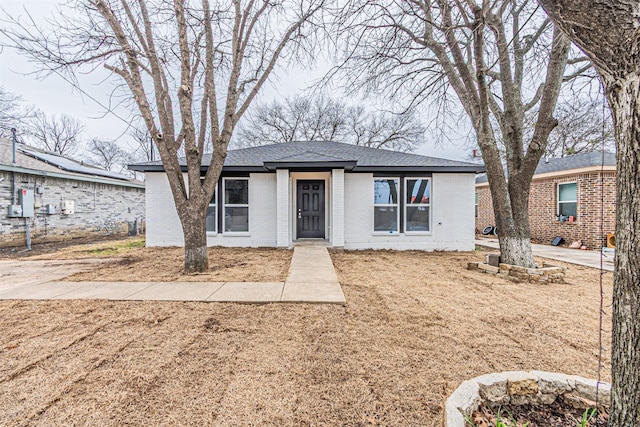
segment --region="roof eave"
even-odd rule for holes
[[[481,173],[486,171],[483,165],[479,165],[477,166],[357,166],[352,170],[355,172],[396,172],[400,173],[405,172],[421,172],[444,173]]]
[[[357,163],[356,161],[322,161],[300,162],[289,162],[271,161],[269,162],[264,162],[264,166],[267,170],[272,171],[279,169],[335,169],[353,170]]]

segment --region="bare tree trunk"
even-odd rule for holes
[[[629,77],[623,82],[617,80],[616,85],[609,85],[608,100],[613,111],[617,144],[617,166],[616,251],[613,299],[612,363],[613,392],[610,419],[610,426],[627,426],[638,425],[640,418],[640,185],[638,181],[640,174],[640,87],[640,73]]]
[[[199,212],[199,209],[186,209],[187,218],[181,220],[183,228],[184,238],[184,264],[185,274],[192,274],[198,272],[204,272],[208,270],[207,244],[206,237],[206,216]]]
[[[612,110],[617,151],[617,164],[616,253],[614,279],[612,324],[612,401],[610,410],[609,425],[613,427],[637,426],[640,419],[640,183],[638,179],[640,175],[640,60],[637,47],[640,43],[640,2],[628,0],[601,0],[596,4],[588,0],[538,0],[549,15],[591,59],[602,78],[608,102]]]

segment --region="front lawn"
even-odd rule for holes
[[[0,301],[0,417],[6,425],[247,425],[295,426],[304,425],[410,425],[441,426],[443,402],[462,380],[489,372],[512,370],[547,370],[596,377],[598,347],[598,270],[568,265],[567,283],[547,285],[520,284],[465,269],[467,262],[481,259],[484,253],[441,253],[366,251],[331,253],[347,300],[347,305],[279,304],[253,305],[208,303],[82,301]],[[603,381],[609,380],[609,335],[605,332]],[[261,250],[245,250],[243,257],[230,250],[239,266]],[[605,275],[606,312],[611,297],[611,273]],[[603,322],[608,331],[611,320],[608,313]],[[152,253],[162,263],[161,251]]]

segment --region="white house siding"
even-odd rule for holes
[[[146,187],[146,209],[147,223],[146,246],[184,246],[184,241],[183,234],[180,221],[175,206],[168,179],[164,172],[147,172],[145,181]]]
[[[276,174],[264,174],[256,173],[249,176],[249,233],[230,234],[208,233],[207,238],[207,246],[250,247],[276,247],[277,210],[276,193]],[[180,221],[176,211],[168,180],[165,173],[147,173],[146,177],[147,229],[147,246],[184,246],[184,238]],[[218,206],[218,215],[222,211],[222,207]]]
[[[276,201],[277,203],[277,210],[276,214],[277,220],[277,247],[289,247],[291,242],[290,235],[290,225],[289,223],[291,214],[290,205],[290,187],[289,170],[285,169],[280,169],[276,171],[277,189]]]
[[[384,249],[407,250],[413,249],[428,250],[452,250],[469,251],[474,249],[474,174],[433,174],[432,181],[431,213],[432,217],[431,234],[409,235],[402,233],[394,235],[377,235],[373,234],[374,214],[373,204],[374,178],[372,173],[345,173],[345,220],[344,245],[345,249]]]
[[[340,247],[344,247],[344,227],[345,221],[344,198],[344,170],[340,169],[332,169],[331,190],[331,240],[332,246]]]

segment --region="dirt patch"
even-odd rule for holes
[[[215,281],[275,282],[285,281],[293,252],[289,250],[266,248],[226,248],[216,247],[208,249],[209,268],[208,272],[191,275],[183,275],[184,255],[184,248],[141,248],[130,251],[116,262],[101,266],[91,271],[76,274],[64,279],[71,281]]]
[[[590,408],[586,410],[576,409],[561,401],[556,401],[548,405],[504,405],[498,408],[492,408],[482,405],[473,415],[470,423],[467,419],[466,426],[477,427],[486,427],[499,425],[507,427],[607,427],[608,417],[608,410],[604,408]]]
[[[6,332],[0,339],[0,415],[7,425],[212,425],[321,426],[408,425],[441,426],[444,401],[462,381],[487,373],[514,370],[539,370],[596,377],[598,362],[598,270],[566,264],[565,284],[537,285],[510,281],[466,270],[467,262],[483,260],[484,253],[443,253],[366,251],[331,254],[348,303],[344,306],[291,304],[248,305],[211,303],[77,301],[0,301],[0,329]],[[605,276],[605,327],[610,324],[611,272]],[[156,269],[177,264],[170,252],[157,252]],[[605,350],[602,381],[610,381],[609,352]],[[239,250],[235,262],[245,262],[247,251]],[[609,336],[605,333],[604,349],[610,348]]]

